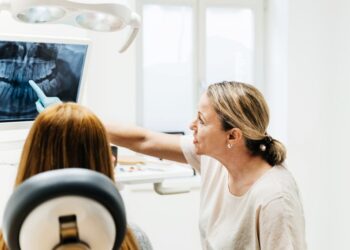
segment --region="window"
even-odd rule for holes
[[[138,84],[137,83],[138,110],[137,114],[138,124],[154,130],[167,132],[172,131],[187,131],[189,123],[195,114],[198,100],[202,90],[206,88],[208,84],[225,80],[233,80],[251,83],[257,85],[261,82],[263,70],[256,65],[262,65],[262,46],[261,42],[262,16],[262,10],[261,1],[257,0],[166,0],[144,0],[137,1],[139,10],[142,15],[143,28],[137,54]]]
[[[209,83],[217,82],[230,79],[243,82],[253,82],[254,73],[254,23],[252,10],[245,8],[230,8],[218,7],[208,7],[206,10],[206,57],[206,69],[205,67],[206,82]]]
[[[142,82],[143,88],[142,99],[143,103],[140,107],[143,115],[142,125],[151,129],[161,131],[184,131],[192,115],[193,95],[192,83],[193,71],[193,49],[192,45],[193,41],[193,16],[192,9],[188,6],[167,6],[150,4],[143,7],[143,36],[142,49],[143,55],[142,66]]]

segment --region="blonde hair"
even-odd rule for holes
[[[73,167],[90,169],[102,173],[114,181],[114,168],[113,168],[111,151],[106,131],[103,125],[96,115],[86,108],[74,103],[63,103],[46,108],[43,112],[39,114],[34,122],[25,142],[20,161],[16,181],[16,186],[20,184],[30,177],[42,172],[56,169],[69,168]],[[121,249],[124,250],[137,250],[138,248],[135,238],[128,227]],[[1,235],[0,240],[0,248],[3,240]]]
[[[266,131],[269,121],[269,111],[268,106],[261,92],[251,85],[238,82],[226,82],[216,83],[209,86],[207,91],[207,95],[220,119],[221,120],[222,128],[226,131],[233,128],[239,128],[242,132],[246,142],[247,147],[253,155],[261,155],[269,164],[273,166],[282,164],[286,157],[286,150],[282,143],[268,135]]]

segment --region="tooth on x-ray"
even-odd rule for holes
[[[22,120],[27,120],[34,119],[37,114],[35,103],[37,99],[37,95],[28,84],[28,80],[34,80],[47,96],[57,96],[63,101],[76,101],[86,53],[88,45],[26,42],[10,41],[0,41],[0,121]]]

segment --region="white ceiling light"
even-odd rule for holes
[[[139,15],[129,9],[129,8],[122,4],[114,3],[89,3],[65,0],[11,0],[0,0],[0,9],[10,11],[15,19],[22,22],[31,23],[51,23],[71,25],[95,31],[106,32],[112,32],[120,30],[128,26],[132,29],[128,39],[119,51],[119,52],[123,52],[128,48],[135,38],[140,28],[140,19]]]

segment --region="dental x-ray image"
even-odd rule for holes
[[[38,98],[36,94],[29,84],[28,80],[34,80],[47,96],[55,96],[59,98],[63,101],[72,101],[76,102],[88,45],[84,44],[68,44],[9,41],[0,41],[0,122],[28,120],[34,119],[38,113],[35,104]]]

